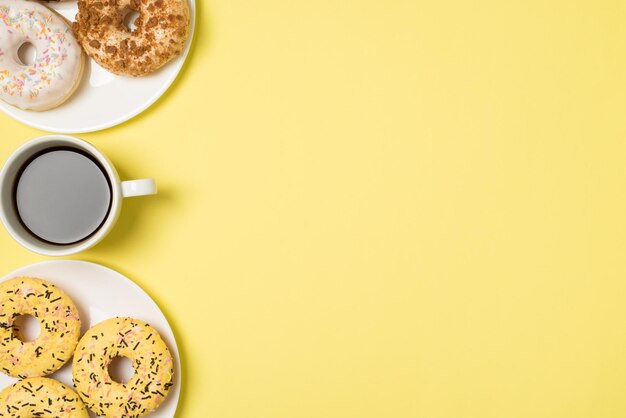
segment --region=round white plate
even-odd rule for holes
[[[3,277],[0,282],[19,276],[29,276],[44,279],[53,283],[70,296],[77,305],[82,322],[81,336],[89,327],[106,319],[118,316],[134,317],[150,324],[159,332],[174,357],[175,372],[174,377],[174,384],[164,402],[150,417],[155,418],[174,418],[180,394],[181,384],[181,371],[179,355],[174,335],[165,317],[156,304],[138,285],[119,273],[103,266],[87,262],[70,260],[54,260],[41,262],[23,267]],[[57,372],[49,376],[73,388],[70,362]],[[0,373],[0,391],[18,380]],[[97,416],[90,412],[91,417]]]
[[[123,123],[145,110],[164,94],[176,78],[182,67],[190,49],[195,23],[195,0],[189,0],[191,24],[186,47],[183,53],[153,74],[138,78],[117,76],[106,71],[92,60],[87,59],[83,80],[74,94],[64,103],[58,107],[44,112],[25,111],[12,106],[0,100],[0,110],[15,119],[27,125],[46,131],[57,133],[81,133],[97,131]],[[54,9],[71,22],[75,21],[78,4],[74,1],[64,1],[60,2],[45,2],[47,6]]]

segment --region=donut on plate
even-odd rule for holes
[[[52,373],[61,368],[71,358],[79,338],[81,324],[77,308],[71,299],[53,284],[40,279],[25,277],[18,277],[0,283],[0,371],[10,376],[20,378],[44,376]],[[23,342],[13,320],[22,315],[31,315],[40,321],[40,334],[34,341]]]
[[[39,3],[21,0],[0,0],[0,99],[20,109],[42,111],[57,107],[68,99],[74,92],[81,81],[84,64],[84,57],[81,47],[73,35],[70,27],[61,16]],[[36,56],[32,64],[27,65],[18,58],[18,51],[21,46],[30,43],[36,50]]]
[[[73,390],[59,382],[48,378],[28,378],[17,382],[0,392],[0,418],[62,417],[67,418],[89,418],[88,411],[78,395]]]
[[[72,366],[73,379],[78,392],[86,406],[99,416],[112,417],[124,416],[137,418],[151,413],[164,401],[173,383],[173,359],[168,348],[156,330],[144,322],[130,318],[114,318],[102,322],[89,329],[81,339],[77,347]],[[115,357],[125,357],[131,360],[135,373],[127,383],[118,383],[109,376],[108,367]]]
[[[190,21],[190,11],[186,0],[78,0],[78,13],[73,27],[75,35],[88,55],[106,70],[119,75],[142,76],[154,72],[183,51],[189,33]],[[139,16],[134,23],[136,27],[132,32],[124,23],[125,16],[132,11],[138,12]]]

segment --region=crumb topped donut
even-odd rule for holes
[[[40,279],[25,277],[17,277],[0,283],[0,372],[19,378],[45,376],[61,368],[72,356],[80,335],[80,321],[77,308],[70,298],[53,284]],[[21,315],[31,315],[40,321],[40,335],[33,341],[24,342],[20,339],[19,330],[14,324],[14,320]]]
[[[130,318],[114,318],[102,322],[89,329],[81,339],[77,347],[72,366],[72,371],[75,385],[79,394],[88,408],[99,416],[137,418],[153,412],[165,399],[173,383],[173,359],[168,348],[156,330],[144,322]],[[125,357],[131,360],[135,373],[126,384],[113,381],[107,367],[115,357]]]
[[[73,390],[59,382],[48,378],[28,378],[17,382],[0,392],[0,418],[29,418],[34,417],[53,418],[89,418],[88,411],[78,395]]]
[[[80,83],[84,65],[84,56],[81,48],[73,35],[70,27],[62,17],[41,4],[29,1],[0,0],[0,99],[21,109],[41,111],[50,109],[59,105],[71,96]],[[21,62],[18,56],[18,50],[22,45],[31,43],[37,52],[33,63],[27,65]]]
[[[152,73],[183,51],[189,33],[190,15],[187,0],[79,0],[76,21],[73,25],[74,33],[88,55],[108,71],[119,75],[140,76]],[[124,25],[124,17],[131,11],[139,12],[139,16],[134,23],[136,28],[132,31]]]

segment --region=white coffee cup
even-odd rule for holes
[[[0,172],[0,219],[12,237],[23,246],[32,251],[47,256],[65,256],[81,252],[92,247],[102,240],[111,230],[118,219],[122,206],[122,199],[128,197],[156,194],[156,182],[152,179],[144,179],[128,181],[121,181],[113,164],[97,149],[86,141],[73,137],[61,135],[49,135],[33,139],[19,147],[8,159]],[[56,244],[40,238],[24,226],[18,213],[15,196],[15,185],[25,164],[32,160],[34,156],[59,148],[66,148],[73,149],[87,155],[99,165],[106,177],[110,187],[110,205],[107,216],[97,230],[85,238],[77,242],[69,244]]]

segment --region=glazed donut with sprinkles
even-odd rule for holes
[[[57,107],[68,99],[74,92],[81,81],[84,65],[84,55],[79,44],[73,35],[70,27],[61,16],[39,3],[21,0],[0,0],[0,99],[20,109],[42,111]],[[18,56],[18,49],[25,44],[31,44],[36,50],[35,60],[30,64],[23,63]]]
[[[18,277],[0,283],[0,371],[10,376],[20,378],[45,376],[59,369],[70,360],[79,339],[81,322],[77,308],[72,300],[62,291],[51,283],[40,279],[25,277]],[[31,315],[40,321],[40,335],[35,340],[26,342],[21,340],[19,331],[13,321],[21,315]]]
[[[77,347],[72,366],[72,372],[75,386],[84,403],[97,415],[111,417],[138,418],[153,412],[165,399],[172,385],[174,372],[172,355],[157,331],[149,325],[139,320],[130,318],[114,318],[102,322],[89,329],[81,339]],[[118,383],[109,376],[108,367],[115,357],[125,357],[131,360],[135,373],[127,383]]]
[[[29,378],[20,381],[4,389],[0,394],[0,418],[29,418],[33,417],[56,418],[89,418],[88,411],[78,395],[70,388],[59,382],[46,378]]]

